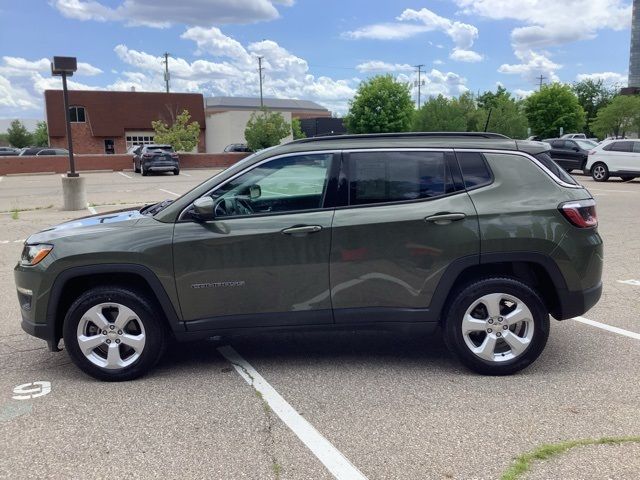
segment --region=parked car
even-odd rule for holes
[[[39,151],[43,150],[49,147],[25,147],[20,150],[19,156],[35,156]]]
[[[568,133],[570,134],[565,134],[560,137],[560,138],[565,139],[587,139],[586,134],[582,133]]]
[[[245,144],[237,143],[236,144],[232,144],[228,145],[224,148],[224,152],[249,152],[253,151]]]
[[[40,150],[34,155],[39,156],[43,156],[62,155],[67,156],[69,155],[69,151],[65,149],[49,148],[45,148]]]
[[[596,204],[590,193],[553,162],[544,143],[520,141],[489,133],[350,135],[299,140],[255,153],[178,198],[137,209],[102,214],[61,224],[28,237],[15,276],[24,331],[46,340],[54,352],[61,338],[74,364],[97,379],[116,381],[140,377],[157,363],[169,338],[185,341],[268,328],[287,330],[398,328],[424,332],[442,329],[447,345],[466,366],[485,375],[513,374],[532,363],[543,352],[549,333],[549,313],[559,320],[577,317],[591,308],[601,296],[602,242],[597,230]]]
[[[610,140],[602,142],[593,148],[589,153],[586,168],[595,181],[606,181],[611,177],[619,177],[626,182],[640,176],[640,140]]]
[[[597,144],[591,141],[582,139],[559,139],[547,140],[551,147],[550,155],[552,159],[568,172],[577,169],[584,171],[589,151],[593,149]]]
[[[19,154],[19,150],[12,147],[6,147],[2,146],[4,147],[0,147],[0,156],[15,156]]]
[[[171,145],[157,145],[145,145],[134,154],[133,161],[133,166],[134,172],[139,173],[145,176],[152,172],[165,172],[169,171],[174,173],[175,175],[179,175],[180,171],[179,157]]]

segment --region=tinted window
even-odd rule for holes
[[[633,143],[633,152],[636,153],[640,153],[640,142],[636,142],[638,141],[634,142]]]
[[[565,141],[563,140],[555,140],[557,141],[553,141],[551,144],[553,148],[557,148],[561,149],[565,148]]]
[[[322,208],[325,193],[327,186],[328,173],[333,154],[312,154],[276,159],[258,166],[229,182],[211,194],[217,206],[216,213],[218,217],[308,210]]]
[[[613,142],[608,150],[612,151],[625,152],[631,152],[633,148],[633,143],[635,142],[629,141],[620,141],[616,142]]]
[[[350,154],[349,163],[350,185],[349,189],[351,205],[357,205],[423,199],[443,195],[452,187],[446,169],[444,153],[440,152],[364,152]]]
[[[472,188],[488,184],[492,181],[492,176],[483,155],[479,153],[465,152],[456,154],[462,171],[465,185],[466,188]]]
[[[54,150],[46,149],[44,150],[40,150],[42,151],[38,152],[38,155],[53,155],[55,154]]]
[[[564,182],[577,185],[577,183],[568,173],[552,160],[552,159],[546,152],[535,155],[535,157],[541,163],[557,177]]]

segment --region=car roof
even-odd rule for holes
[[[148,144],[150,145],[146,145],[143,147],[150,148],[172,148],[172,146],[167,144]]]
[[[376,134],[342,135],[315,137],[297,140],[278,146],[264,155],[269,156],[277,154],[324,150],[387,148],[451,148],[508,150],[523,151],[534,155],[550,150],[550,146],[546,143],[538,141],[517,140],[511,139],[503,135],[486,132],[411,132],[409,133]]]

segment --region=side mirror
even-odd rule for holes
[[[202,221],[206,221],[214,219],[214,202],[213,198],[209,196],[198,198],[198,199],[194,201],[193,205],[195,216],[198,220]]]
[[[251,185],[249,188],[249,197],[252,201],[261,197],[261,189],[260,185],[254,184],[256,185]]]
[[[580,148],[576,147],[575,147],[572,149],[576,152],[580,152]]]

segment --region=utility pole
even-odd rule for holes
[[[163,63],[165,64],[165,70],[164,77],[166,88],[166,93],[169,93],[169,85],[170,75],[168,65],[169,53],[165,51],[164,55],[164,59]]]
[[[259,68],[259,75],[260,95],[260,105],[262,109],[263,107],[263,89],[262,62],[263,56],[259,56],[258,58]]]
[[[417,106],[418,110],[420,109],[421,101],[421,88],[422,84],[421,79],[421,72],[422,74],[421,68],[425,66],[424,64],[420,64],[415,66],[416,69],[417,67],[418,79],[417,83],[418,89],[418,99]]]
[[[543,81],[547,79],[547,77],[545,77],[541,74],[539,77],[535,77],[539,80],[539,90],[541,90],[543,83]]]

